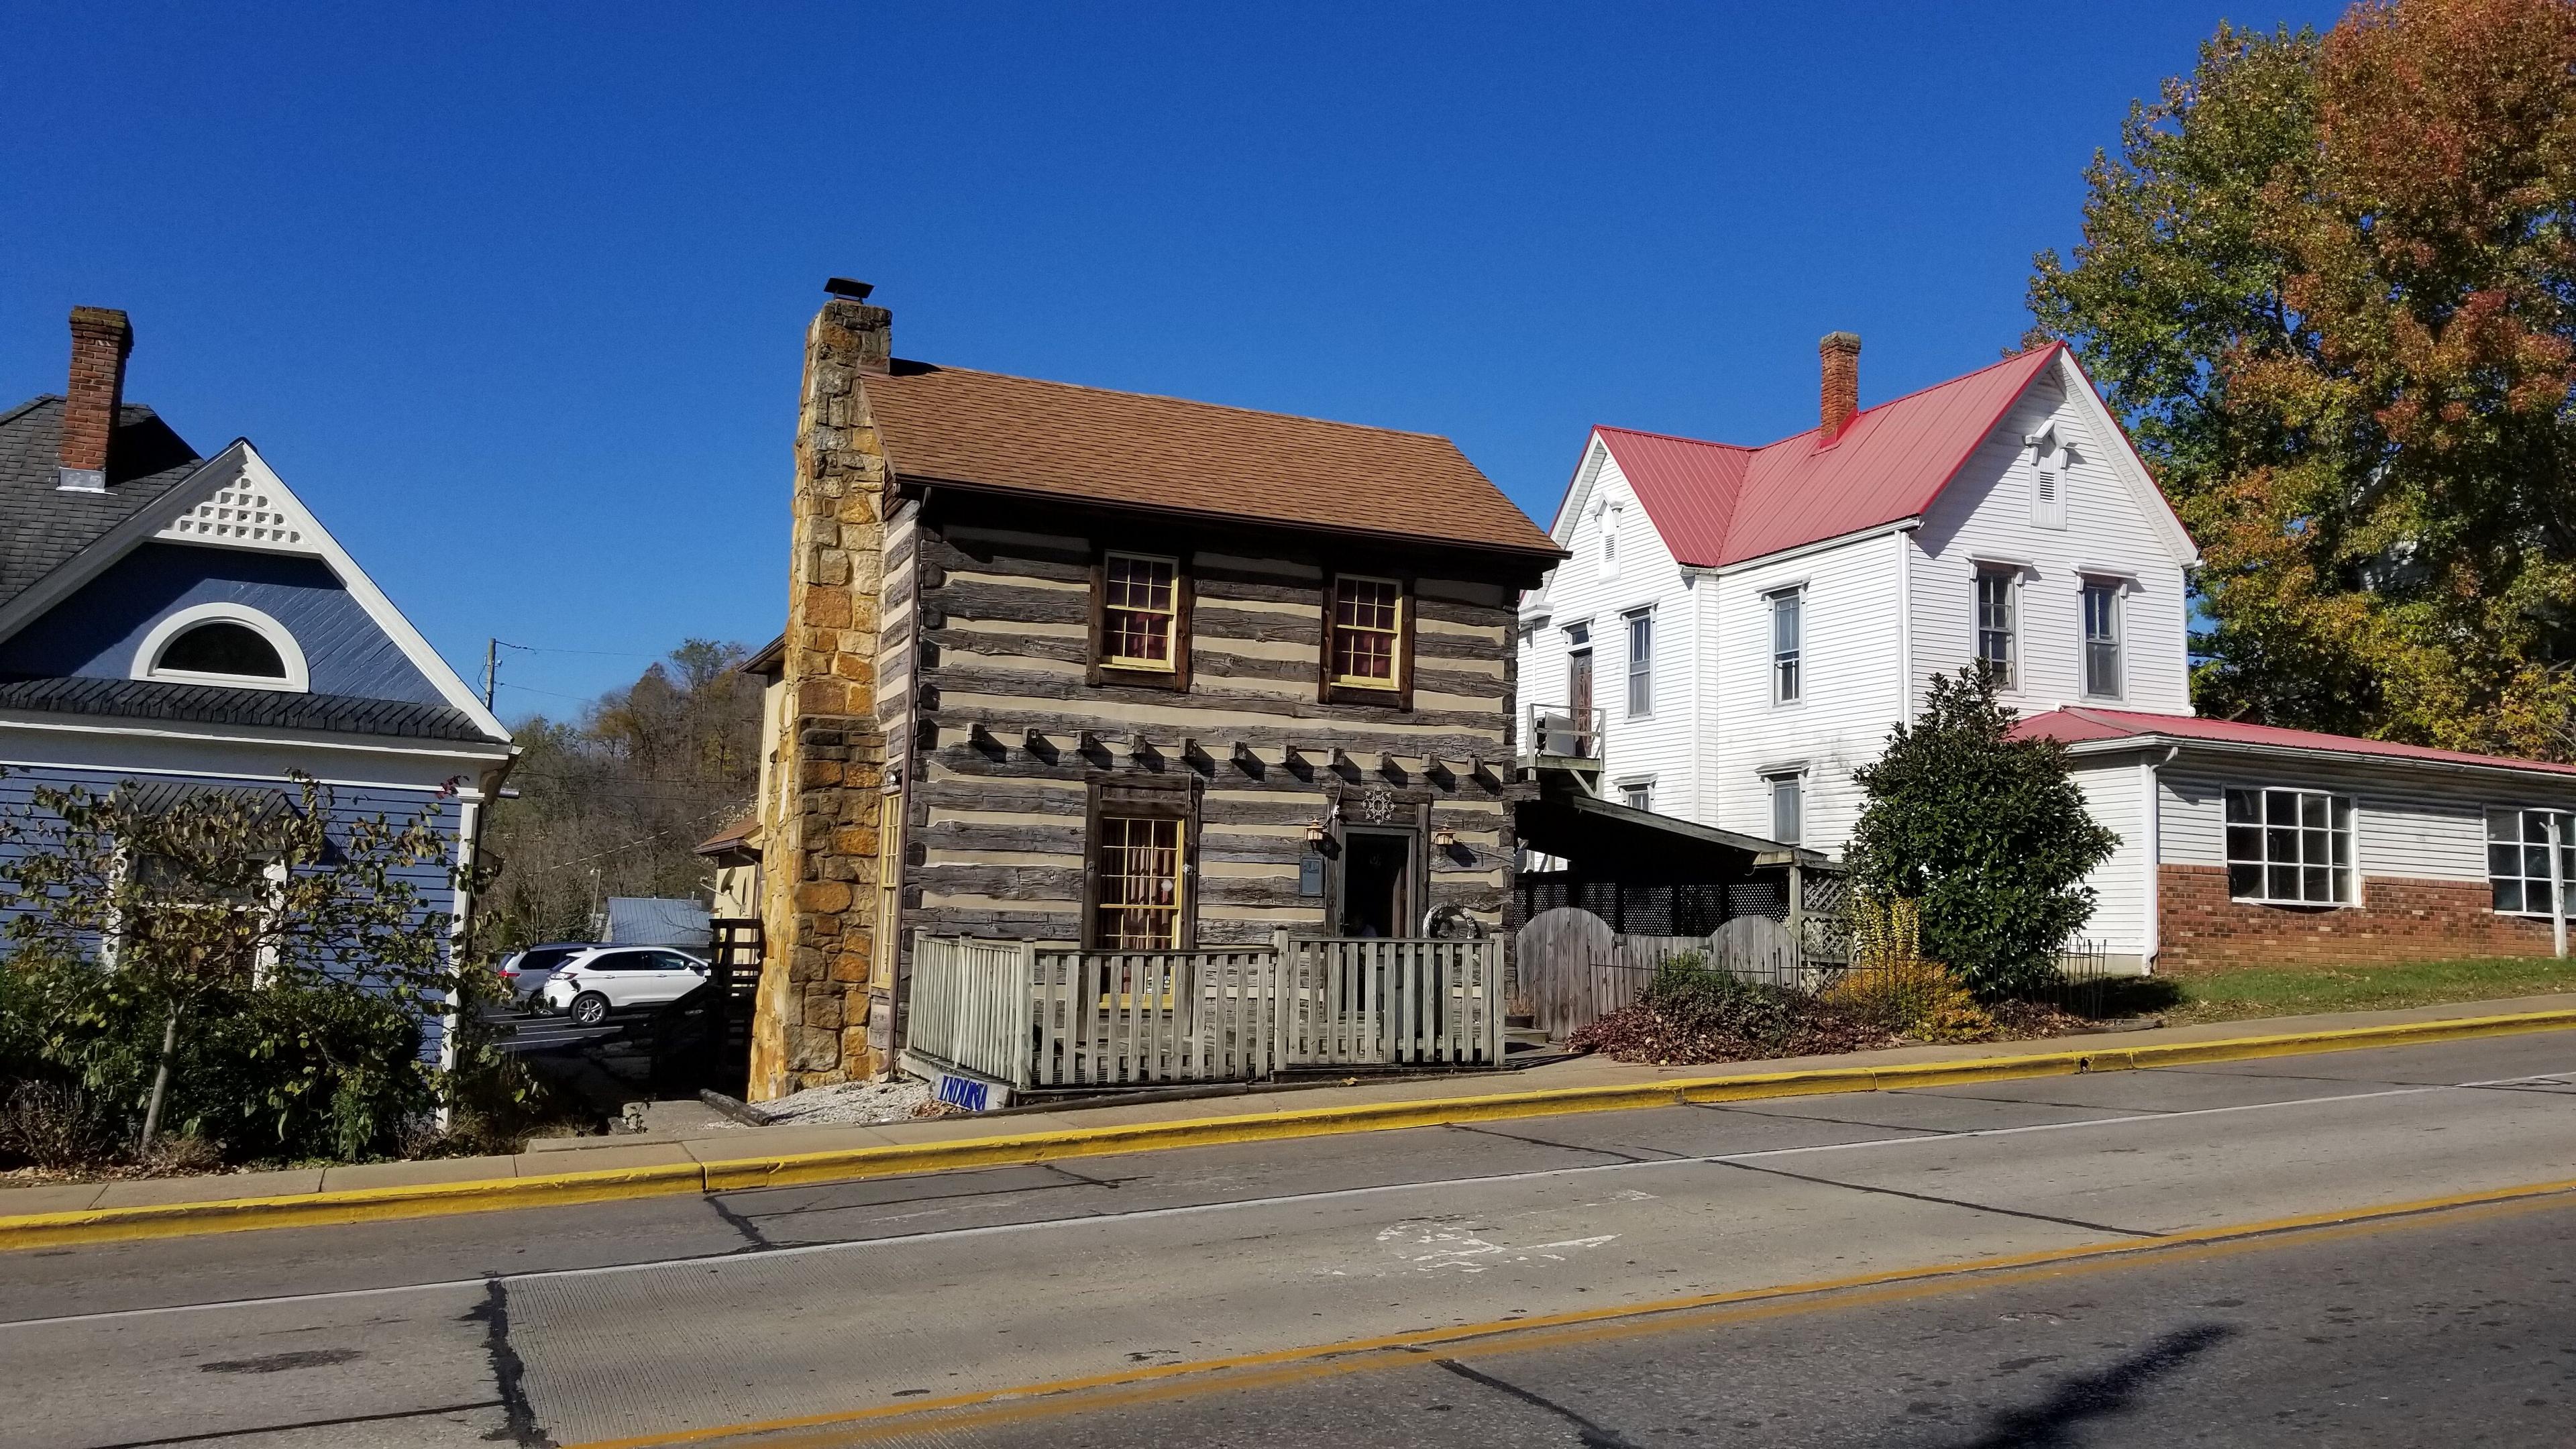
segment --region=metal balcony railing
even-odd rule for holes
[[[1589,762],[1596,765],[1601,761],[1604,737],[1605,711],[1599,707],[1576,709],[1560,705],[1531,704],[1527,707],[1521,736],[1525,763],[1540,760]]]

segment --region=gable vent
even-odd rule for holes
[[[163,530],[159,537],[172,540],[278,547],[302,546],[306,540],[301,524],[262,489],[251,487],[225,488]]]

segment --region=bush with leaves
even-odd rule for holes
[[[1922,955],[1945,964],[1976,996],[1988,1000],[2045,985],[2054,978],[2061,945],[2091,917],[2095,894],[2082,882],[2113,852],[2119,837],[2090,818],[2056,741],[2012,736],[2014,712],[1998,703],[1991,670],[1981,662],[1950,676],[1933,676],[1920,720],[1897,726],[1883,756],[1854,774],[1868,797],[1847,854],[1854,885],[1863,896],[1919,902]]]
[[[142,1155],[165,1128],[222,1143],[236,1159],[355,1158],[399,1152],[438,1105],[436,1074],[422,1056],[422,1024],[461,984],[446,950],[446,917],[425,907],[419,877],[448,854],[431,807],[407,822],[340,816],[329,788],[299,778],[300,800],[207,790],[160,802],[128,787],[104,795],[78,787],[38,785],[27,805],[0,819],[0,922],[0,1067],[16,1078],[76,1087],[111,1115],[118,1135]]]
[[[1920,909],[1915,900],[1861,896],[1854,898],[1850,968],[1829,981],[1817,992],[1820,1004],[1875,1026],[1927,1040],[1951,1042],[1985,1040],[1995,1035],[1996,1023],[1953,972],[1939,962],[1923,957],[1920,945]]]

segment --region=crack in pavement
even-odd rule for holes
[[[1640,1163],[1681,1159],[1682,1154],[1664,1153],[1641,1155],[1632,1151],[1609,1147],[1587,1146],[1518,1135],[1485,1127],[1456,1123],[1443,1124],[1450,1130],[1473,1133],[1536,1146],[1589,1153],[1611,1157],[1620,1161]]]
[[[91,1449],[154,1449],[158,1446],[213,1443],[219,1441],[329,1427],[396,1421],[504,1407],[499,1399],[410,1410],[359,1414],[232,1430],[223,1430],[123,1441],[95,1446]]]
[[[1434,1359],[1437,1366],[1455,1375],[1560,1417],[1576,1427],[1580,1444],[1586,1449],[1638,1449],[1632,1442],[1574,1410],[1534,1392],[1469,1367],[1453,1358]]]
[[[2129,1229],[2111,1225],[1884,1187],[1849,1182],[1755,1165],[1737,1159],[1710,1159],[1718,1165],[1820,1185],[1833,1186],[1855,1191],[1971,1210],[2151,1240],[2167,1236],[2158,1232]]]
[[[720,1196],[710,1195],[705,1201],[717,1216],[746,1240],[747,1251],[770,1250],[780,1246],[768,1239],[759,1225],[750,1218],[733,1210]]]
[[[1964,1129],[1949,1129],[1922,1127],[1909,1125],[1746,1108],[1736,1104],[1720,1102],[1684,1103],[1697,1110],[1756,1116],[1777,1120],[1852,1126],[1885,1131],[1907,1131],[1925,1134],[1925,1139],[1960,1136]]]
[[[552,1449],[553,1441],[539,1426],[525,1388],[525,1364],[510,1340],[506,1285],[498,1276],[487,1279],[485,1301],[463,1316],[466,1322],[481,1321],[486,1327],[486,1346],[499,1403],[505,1415],[504,1426],[485,1437],[510,1442],[528,1449]]]

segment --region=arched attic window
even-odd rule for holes
[[[136,679],[293,692],[309,691],[309,675],[303,653],[291,633],[273,617],[241,604],[201,604],[175,613],[154,626],[136,652],[131,675]]]

